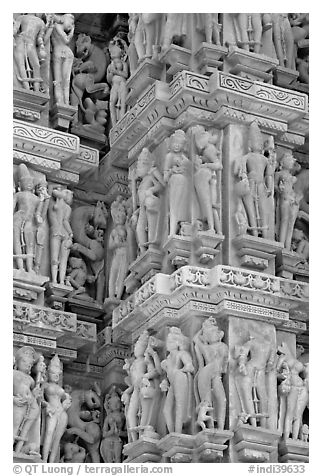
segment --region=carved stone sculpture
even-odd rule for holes
[[[14,193],[13,200],[13,249],[18,269],[23,270],[24,268],[24,258],[26,261],[26,267],[28,272],[33,272],[33,258],[35,238],[35,217],[40,201],[40,199],[33,193],[34,187],[33,179],[29,172],[28,168],[22,163],[19,167],[19,177],[20,191]]]
[[[111,58],[111,63],[108,65],[106,78],[108,83],[111,84],[110,99],[109,103],[110,107],[110,112],[112,127],[125,115],[126,109],[126,102],[127,90],[126,81],[129,75],[125,47],[125,42],[122,43],[120,39],[115,39],[110,42],[108,47]]]
[[[169,218],[170,228],[169,235],[175,235],[178,231],[178,226],[180,222],[191,222],[191,171],[192,163],[185,154],[185,150],[187,142],[185,132],[181,130],[177,130],[170,137],[169,151],[165,157],[164,174],[164,182],[168,184],[168,196]]]
[[[275,187],[277,199],[276,206],[276,234],[277,240],[281,242],[286,249],[290,250],[293,231],[299,208],[300,200],[303,197],[295,192],[294,185],[297,179],[293,174],[296,162],[291,152],[285,152],[280,161],[280,170],[275,173]]]
[[[67,262],[72,244],[73,232],[70,224],[71,210],[71,206],[73,198],[73,192],[67,189],[62,189],[62,186],[58,185],[53,190],[48,209],[48,216],[50,228],[50,240],[51,262],[51,277],[53,283],[57,283],[58,272],[59,274],[59,283],[63,285],[65,284],[65,280],[67,267]]]
[[[58,104],[69,104],[70,88],[70,80],[73,63],[74,55],[69,45],[73,37],[74,31],[74,16],[71,14],[65,14],[60,16],[56,16],[52,36],[53,53],[52,54],[53,61],[54,89],[55,99]]]
[[[212,44],[221,45],[220,34],[222,26],[219,22],[218,17],[218,13],[197,13],[197,27],[198,30],[204,33],[206,42]]]
[[[94,44],[89,36],[83,33],[78,35],[76,43],[76,53],[73,66],[73,76],[70,99],[73,106],[79,106],[80,110],[85,114],[85,109],[83,103],[83,96],[85,92],[89,95],[93,96],[97,99],[103,100],[108,96],[109,88],[106,83],[101,82],[106,74],[107,62],[107,57],[103,50]],[[78,121],[80,117],[75,120]]]
[[[309,243],[308,239],[303,230],[302,230],[298,228],[294,228],[292,236],[291,250],[296,252],[302,259],[302,265],[304,266],[308,266],[309,258]]]
[[[84,120],[85,124],[83,125],[83,129],[104,134],[105,132],[107,120],[107,113],[108,105],[107,101],[96,100],[94,103],[91,98],[87,97],[84,101]]]
[[[122,449],[123,445],[121,437],[124,433],[125,418],[119,393],[114,385],[109,393],[105,397],[104,406],[106,413],[102,433],[102,439],[100,447],[100,453],[105,463],[120,463],[122,459]]]
[[[95,276],[89,276],[88,274],[86,265],[83,259],[75,257],[69,257],[69,267],[67,271],[68,273],[66,280],[74,289],[67,297],[72,298],[82,299],[88,301],[93,301],[93,300],[86,291],[85,286],[86,282],[91,283],[95,281]]]
[[[162,52],[169,48],[171,44],[174,40],[182,46],[187,35],[188,29],[188,13],[166,13],[166,19],[163,32],[162,38]]]
[[[279,401],[279,407],[278,428],[283,434],[283,438],[287,439],[291,436],[294,440],[299,438],[302,421],[303,412],[308,404],[308,364],[304,365],[298,358],[303,350],[303,348],[298,349],[297,356],[294,356],[287,344],[284,341],[278,349],[279,357],[277,364],[278,378],[282,381],[278,387]],[[304,373],[304,380],[299,374]]]
[[[34,271],[39,275],[41,262],[43,254],[45,243],[46,232],[48,224],[47,221],[47,214],[49,203],[50,196],[47,190],[47,182],[44,180],[42,180],[36,184],[35,194],[39,197],[40,201],[37,211],[36,219],[38,224],[36,232],[35,248],[34,259]]]
[[[139,417],[138,415],[141,408],[140,401],[140,395],[142,380],[146,372],[147,366],[144,354],[148,345],[149,335],[147,331],[144,331],[134,345],[134,359],[132,362],[128,362],[127,369],[129,381],[127,382],[129,386],[122,395],[122,400],[125,406],[125,411],[128,433],[129,442],[137,440],[139,436]]]
[[[128,39],[130,44],[128,50],[129,64],[130,68],[130,72],[133,73],[137,66],[143,59],[145,54],[144,39],[144,34],[142,18],[142,13],[129,13],[128,27],[129,27]]]
[[[71,225],[74,236],[73,252],[78,252],[85,257],[92,271],[96,285],[96,300],[101,303],[103,300],[105,277],[104,270],[104,231],[106,227],[106,223],[107,211],[103,202],[97,202],[96,206],[90,205],[81,206],[74,209],[71,216]]]
[[[217,177],[217,171],[222,170],[221,152],[216,146],[218,139],[218,135],[213,135],[206,131],[203,126],[195,126],[192,131],[197,151],[200,155],[196,156],[194,162],[194,170],[193,181],[199,207],[198,217],[202,220],[206,218],[208,229],[217,233],[221,234],[221,224],[218,211],[219,203]]]
[[[117,299],[121,299],[124,288],[124,280],[128,271],[128,253],[127,232],[125,224],[127,218],[125,201],[122,196],[118,196],[111,206],[111,214],[114,226],[110,234],[109,239],[108,248],[112,253],[112,257],[110,266],[109,285],[109,298],[114,297]]]
[[[68,415],[68,428],[67,433],[70,435],[74,435],[79,437],[83,440],[91,458],[91,463],[99,463],[100,461],[99,447],[101,438],[101,430],[99,424],[99,419],[100,413],[99,409],[101,405],[100,399],[95,390],[81,390],[77,389],[71,391],[71,405],[67,411]],[[86,410],[81,409],[85,406]]]
[[[239,397],[241,408],[241,413],[246,416],[250,424],[256,427],[259,419],[259,425],[263,428],[267,428],[268,408],[268,399],[267,376],[274,369],[276,351],[275,346],[264,336],[257,336],[249,335],[248,340],[243,344],[235,347],[235,358],[237,359],[236,382],[237,393]]]
[[[86,455],[86,449],[82,447],[75,443],[74,443],[69,442],[64,445],[64,454],[62,458],[61,462],[66,463],[83,463],[85,459]]]
[[[60,361],[56,354],[51,360],[48,369],[48,381],[44,386],[44,402],[46,415],[45,419],[44,442],[43,441],[42,457],[43,461],[53,463],[59,461],[59,457],[60,441],[66,429],[68,419],[66,410],[71,406],[71,399],[69,394],[65,392],[63,388],[59,384],[60,376],[62,372]]]
[[[214,421],[216,421],[218,429],[223,430],[225,421],[226,411],[226,397],[224,388],[222,382],[222,374],[226,373],[227,369],[229,352],[228,347],[225,343],[221,342],[224,334],[218,327],[216,319],[212,317],[203,322],[201,330],[197,333],[193,340],[198,364],[198,370],[195,377],[195,393],[197,405],[198,417],[197,421],[204,430],[206,426],[209,428],[214,428]],[[207,415],[208,411],[212,414]]]
[[[42,18],[43,13],[26,13],[15,18],[14,27],[14,58],[18,83],[25,89],[29,90],[31,89],[36,92],[40,92],[42,83],[44,78],[41,77],[41,73],[40,62],[46,59],[46,55],[45,44],[47,43],[52,32],[53,22],[51,17],[46,25]]]
[[[141,22],[144,34],[145,40],[145,46],[144,57],[147,58],[158,59],[158,54],[161,42],[161,35],[162,31],[163,21],[164,14],[160,13],[141,13]],[[139,27],[140,25],[140,19],[139,21]]]
[[[235,186],[235,192],[239,200],[241,200],[245,209],[248,221],[248,228],[253,236],[258,236],[260,231],[264,238],[269,237],[268,208],[267,198],[271,196],[273,192],[273,185],[272,176],[274,172],[267,158],[263,154],[263,144],[260,129],[255,121],[250,125],[249,134],[249,144],[250,152],[235,161],[234,170],[234,175],[238,177],[238,181]]]
[[[166,398],[163,411],[167,428],[169,433],[173,432],[182,433],[183,426],[191,419],[192,380],[192,374],[194,371],[191,355],[187,349],[189,343],[187,337],[184,336],[179,328],[175,327],[171,327],[166,340],[166,347],[168,354],[167,358],[161,362],[161,368],[166,371],[167,378],[161,382],[161,390],[166,392]]]
[[[272,13],[273,31],[273,40],[277,57],[279,61],[280,66],[285,67],[291,69],[295,69],[294,46],[294,38],[292,32],[291,25],[287,13]]]
[[[23,346],[16,352],[15,359],[15,364],[13,374],[13,426],[14,450],[18,453],[20,452],[39,455],[40,447],[40,426],[39,422],[41,409],[40,408],[43,393],[42,389],[42,385],[44,378],[45,367],[43,357],[38,356],[33,348],[28,346]],[[30,372],[37,359],[39,363],[35,380],[31,377]]]
[[[250,49],[256,53],[260,53],[262,32],[263,30],[261,14],[259,13],[233,13],[232,15],[235,31],[237,43],[238,46],[245,50],[250,51]]]
[[[138,157],[135,180],[138,188],[134,187],[134,195],[133,199],[134,205],[134,212],[131,219],[133,224],[136,228],[137,241],[140,249],[140,253],[144,253],[150,244],[155,242],[156,238],[157,225],[160,208],[160,199],[159,195],[165,185],[161,174],[154,164],[154,158],[147,148],[144,148]]]

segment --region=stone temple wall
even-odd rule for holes
[[[14,439],[14,460],[20,462],[308,462],[308,344],[309,204],[308,94],[309,14],[169,14],[19,14],[14,15],[13,164],[13,213]]]

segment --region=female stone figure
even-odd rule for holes
[[[280,161],[280,170],[275,173],[275,188],[277,197],[276,210],[276,236],[278,241],[282,243],[286,249],[290,250],[291,248],[292,235],[302,196],[296,193],[294,189],[294,185],[297,180],[292,173],[296,162],[291,152],[285,152]]]
[[[45,430],[42,454],[43,461],[53,463],[59,461],[59,449],[60,441],[67,427],[68,418],[66,410],[70,407],[71,403],[70,395],[59,385],[60,376],[62,372],[60,361],[56,354],[51,360],[48,369],[48,381],[44,387],[44,393],[45,399],[44,403],[46,415],[45,424]]]
[[[140,392],[141,408],[141,413],[140,426],[143,431],[148,427],[156,428],[158,417],[159,406],[161,398],[160,379],[162,372],[159,356],[156,349],[161,346],[161,342],[153,336],[150,336],[148,342],[144,355],[146,366],[146,373],[143,375]]]
[[[147,148],[143,148],[138,158],[135,179],[138,186],[134,189],[135,196],[135,200],[137,207],[132,216],[132,222],[136,223],[136,232],[140,253],[144,253],[150,244],[154,243],[156,239],[158,221],[158,217],[160,212],[160,201],[159,194],[165,185],[161,174],[155,166],[153,156]]]
[[[23,447],[28,440],[29,433],[40,412],[40,408],[37,400],[42,397],[42,391],[40,387],[30,375],[31,370],[36,360],[36,351],[31,347],[27,346],[23,346],[16,352],[15,359],[15,365],[13,373],[13,435],[15,444],[14,449],[17,453],[21,452]],[[38,446],[36,453],[39,448]]]
[[[160,385],[162,390],[167,392],[163,412],[165,419],[167,428],[169,433],[173,432],[182,433],[183,425],[191,419],[191,408],[192,378],[191,374],[194,372],[194,368],[191,356],[187,349],[188,345],[187,338],[183,335],[181,330],[177,327],[171,327],[166,340],[166,348],[168,352],[167,358],[161,362],[161,366],[167,375],[167,379],[163,380]]]
[[[128,39],[130,44],[128,50],[129,62],[130,68],[130,72],[133,73],[137,67],[138,64],[143,60],[145,52],[144,43],[144,35],[142,17],[142,13],[129,13],[128,27],[129,27]]]
[[[195,158],[194,163],[195,170],[193,177],[194,185],[199,205],[201,219],[206,218],[208,229],[217,233],[221,233],[221,225],[218,211],[219,205],[218,201],[217,180],[217,171],[222,169],[221,153],[216,146],[219,137],[211,134],[203,128],[205,127],[199,125],[194,127],[192,131],[197,151],[200,155]]]
[[[279,400],[279,407],[278,430],[282,432],[285,439],[290,438],[290,434],[293,439],[298,439],[302,422],[302,416],[305,408],[308,402],[308,388],[307,381],[304,381],[300,375],[304,371],[306,370],[304,364],[298,360],[299,354],[303,352],[303,348],[298,350],[300,351],[296,357],[293,355],[287,344],[284,341],[278,349],[279,357],[277,365],[278,376],[281,382],[278,388]],[[308,378],[308,371],[305,377]]]
[[[236,346],[237,369],[236,378],[236,386],[240,401],[242,413],[249,415],[249,421],[252,426],[257,426],[257,415],[258,415],[261,427],[266,428],[267,424],[266,420],[268,417],[268,391],[266,381],[266,374],[272,371],[275,363],[275,346],[264,336],[255,336],[249,335],[248,340],[240,346]]]
[[[109,298],[114,297],[117,299],[121,299],[124,288],[124,280],[128,271],[128,258],[127,233],[125,224],[127,217],[125,205],[125,200],[123,200],[122,196],[118,196],[111,206],[111,215],[113,220],[114,226],[110,234],[109,239],[108,247],[113,254],[110,267],[109,286]]]
[[[65,279],[67,267],[67,263],[72,243],[73,234],[70,222],[72,198],[73,198],[73,192],[67,189],[64,189],[58,184],[52,192],[52,196],[49,202],[48,213],[50,228],[51,267],[51,274],[52,282],[57,284],[58,268],[59,270],[59,284],[65,284]]]
[[[128,366],[129,381],[130,385],[128,389],[123,393],[122,400],[126,405],[126,417],[129,436],[129,442],[134,441],[138,439],[138,433],[139,419],[138,414],[140,410],[140,393],[142,381],[147,369],[146,361],[144,356],[148,343],[149,335],[147,331],[144,331],[136,342],[134,348],[134,359]]]
[[[124,49],[124,46],[119,39],[115,39],[110,42],[108,47],[111,58],[111,62],[107,68],[107,82],[111,84],[110,99],[110,111],[112,126],[113,128],[119,120],[125,115],[126,107],[126,100],[127,92],[126,81],[128,77],[128,66]]]
[[[54,90],[56,102],[59,104],[64,104],[69,105],[70,84],[70,80],[73,63],[74,55],[72,51],[68,45],[72,40],[74,32],[74,16],[71,14],[65,14],[56,18],[52,35],[53,55]]]
[[[178,225],[180,221],[191,222],[191,169],[192,163],[185,155],[186,137],[184,130],[176,130],[170,137],[169,151],[165,158],[164,175],[164,182],[168,184],[168,197],[170,225],[169,236],[177,234]]]
[[[122,450],[123,445],[120,437],[123,433],[125,418],[120,397],[114,385],[110,392],[105,396],[104,407],[106,411],[106,415],[102,432],[103,439],[102,439],[100,447],[100,453],[105,463],[117,463],[121,462]]]
[[[230,14],[233,18],[233,22],[235,29],[237,41],[238,46],[245,50],[249,51],[251,45],[254,53],[260,53],[261,46],[262,30],[263,32],[261,13],[240,13],[236,14]]]
[[[280,66],[292,69],[295,69],[295,57],[294,59],[295,46],[294,39],[290,22],[287,13],[272,13],[273,31],[273,40],[277,57],[279,61]]]
[[[47,184],[46,180],[42,180],[36,184],[36,188],[35,193],[39,197],[40,201],[36,214],[36,219],[38,224],[36,232],[36,237],[34,263],[34,271],[39,274],[45,244],[45,240],[47,227],[47,214],[49,203],[50,196],[47,190]]]
[[[222,374],[226,373],[228,364],[228,356],[229,354],[228,347],[225,343],[221,342],[224,332],[218,329],[216,318],[211,317],[203,322],[201,330],[196,335],[193,340],[199,368],[195,378],[195,389],[197,405],[201,406],[207,404],[214,409],[215,417],[211,416],[208,420],[209,421],[208,428],[214,428],[214,419],[217,423],[218,429],[223,430],[225,421],[226,411],[226,400],[225,391],[222,382]]]

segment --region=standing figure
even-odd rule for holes
[[[176,43],[180,43],[180,46],[183,46],[188,30],[188,13],[166,13],[166,21],[164,27],[162,41],[162,52],[168,49],[173,41],[176,41]]]
[[[272,13],[273,31],[273,40],[277,57],[279,61],[280,66],[285,67],[291,69],[295,69],[295,59],[294,55],[295,47],[294,39],[290,22],[287,13]]]
[[[132,75],[139,63],[143,60],[145,52],[144,42],[145,42],[143,26],[142,17],[143,13],[129,13],[128,27],[129,27],[128,39],[130,44],[129,45],[128,52],[130,71]]]
[[[158,54],[161,42],[161,35],[163,19],[164,14],[160,13],[141,13],[141,19],[143,31],[145,47],[144,58],[151,58],[154,60],[158,60]]]
[[[285,439],[289,438],[298,439],[299,437],[303,413],[308,403],[308,366],[305,366],[298,358],[303,351],[302,347],[298,348],[296,358],[292,353],[287,344],[284,341],[278,349],[279,357],[277,364],[278,377],[281,381],[278,388],[279,404],[278,430],[282,432]],[[304,371],[305,380],[299,375]]]
[[[59,269],[59,284],[65,284],[65,279],[67,267],[67,263],[72,243],[73,233],[70,223],[71,207],[73,196],[73,192],[67,189],[62,190],[62,186],[57,185],[52,192],[52,196],[49,202],[48,214],[50,229],[51,266],[51,277],[53,283],[57,284],[57,279],[58,271]]]
[[[169,433],[173,432],[182,433],[183,425],[188,422],[191,418],[192,382],[192,374],[194,371],[191,355],[187,349],[189,343],[187,337],[183,335],[181,330],[177,327],[171,327],[166,340],[166,348],[169,353],[166,359],[161,362],[161,367],[167,373],[167,378],[162,381],[160,385],[162,390],[167,392],[163,412],[167,428]]]
[[[242,413],[249,415],[249,421],[252,426],[257,426],[257,418],[259,418],[260,425],[263,429],[267,427],[266,419],[269,417],[268,412],[268,390],[266,380],[267,374],[273,370],[276,352],[273,344],[263,336],[255,337],[250,334],[248,340],[240,346],[236,346],[236,352],[235,356],[237,360],[236,387],[240,402]]]
[[[105,463],[120,463],[122,456],[122,449],[123,445],[121,437],[124,433],[125,417],[120,396],[114,385],[105,397],[104,406],[106,413],[102,433],[103,438],[100,447],[100,453]]]
[[[69,394],[65,392],[63,388],[59,385],[60,375],[63,373],[58,355],[55,355],[51,360],[48,366],[48,381],[44,387],[44,393],[45,399],[44,403],[46,415],[45,423],[44,438],[42,453],[42,458],[44,462],[54,463],[59,461],[59,457],[60,441],[67,427],[68,418],[66,410],[71,406],[71,399]]]
[[[86,264],[82,258],[78,258],[73,256],[69,258],[69,267],[67,271],[68,275],[66,278],[66,283],[70,284],[74,289],[68,296],[68,298],[73,298],[77,295],[77,299],[83,299],[87,301],[93,301],[94,299],[90,297],[86,290],[85,285],[86,282],[91,283],[95,282],[95,277],[88,275]]]
[[[233,22],[235,29],[236,37],[238,46],[245,50],[250,51],[250,46],[255,53],[260,53],[261,46],[262,30],[263,32],[261,13],[231,13],[233,18]]]
[[[273,174],[273,170],[269,163],[268,159],[263,154],[263,143],[260,130],[256,122],[252,122],[249,131],[249,146],[250,152],[235,161],[234,170],[234,174],[239,180],[236,185],[236,193],[243,203],[247,216],[250,230],[254,236],[258,236],[260,230],[263,238],[269,238],[270,232],[268,219],[269,211],[269,203],[266,199],[271,196],[273,192],[273,181],[270,179]]]
[[[218,13],[198,13],[194,15],[197,17],[197,28],[200,32],[204,33],[206,42],[212,44],[221,45],[220,34],[222,26],[219,22],[218,17]]]
[[[19,164],[19,177],[20,191],[16,192],[13,197],[13,249],[18,270],[24,270],[24,260],[25,258],[27,272],[33,272],[33,265],[35,248],[36,228],[37,224],[41,224],[40,210],[42,207],[41,199],[33,193],[34,187],[34,180],[25,164]]]
[[[161,174],[154,164],[154,160],[153,156],[147,148],[143,148],[138,158],[135,179],[138,188],[134,187],[134,195],[135,208],[132,217],[132,222],[136,223],[136,232],[140,253],[144,253],[150,244],[155,243],[157,236],[157,231],[158,219],[160,211],[160,199],[159,195],[165,185]]]
[[[16,352],[15,359],[15,364],[13,372],[13,426],[14,450],[18,453],[23,451],[23,446],[28,442],[30,430],[40,414],[40,408],[37,399],[41,398],[42,392],[40,385],[36,385],[35,380],[31,377],[30,373],[33,366],[36,361],[36,351],[31,347],[27,346],[23,346]]]
[[[126,417],[129,436],[129,442],[137,440],[139,435],[139,413],[141,409],[140,402],[140,393],[142,381],[147,369],[146,359],[144,355],[148,344],[149,336],[148,332],[144,331],[137,340],[134,347],[134,359],[129,366],[128,372],[129,376],[130,387],[123,393],[122,400],[125,404],[127,398],[125,397],[129,396]]]
[[[108,48],[111,58],[111,63],[108,65],[106,78],[108,83],[111,84],[110,99],[110,111],[112,126],[113,128],[119,120],[125,115],[127,90],[126,81],[129,75],[126,53],[124,49],[124,45],[121,40],[116,38],[110,42]]]
[[[309,242],[303,230],[298,228],[294,228],[292,236],[292,239],[291,250],[296,252],[297,254],[301,256],[302,260],[302,265],[307,266],[308,266],[309,260]]]
[[[128,271],[128,253],[127,232],[125,224],[127,218],[125,201],[122,196],[118,196],[115,201],[111,205],[111,214],[114,226],[109,237],[108,247],[112,254],[112,258],[110,266],[109,285],[109,297],[112,298],[121,299],[124,288],[124,281]]]
[[[49,203],[50,196],[47,189],[47,181],[43,180],[36,184],[36,188],[35,193],[39,197],[40,201],[37,211],[36,218],[38,226],[36,232],[35,254],[34,259],[34,271],[39,275],[41,262],[43,254],[45,243],[47,224],[47,214]]]
[[[201,409],[206,405],[214,411],[208,419],[208,428],[214,428],[214,421],[216,421],[218,430],[223,430],[224,428],[226,413],[226,396],[222,381],[222,374],[227,372],[229,351],[227,345],[221,341],[225,333],[218,328],[216,319],[212,316],[203,322],[201,330],[196,335],[193,340],[198,364],[198,371],[195,377],[195,391],[197,404],[197,408]]]
[[[191,222],[191,179],[192,163],[185,154],[186,142],[186,136],[184,130],[176,130],[170,137],[169,151],[165,157],[164,174],[164,181],[168,186],[168,196],[169,218],[170,225],[169,236],[177,234],[179,222]]]
[[[46,26],[42,18],[42,13],[29,13],[18,16],[15,20],[14,31],[14,57],[17,74],[17,79],[24,89],[32,89],[36,92],[40,91],[43,79],[41,76],[40,61],[45,60],[46,56],[45,46],[52,31],[52,20],[50,20]]]
[[[276,210],[276,237],[277,241],[281,242],[287,250],[291,250],[291,244],[293,231],[299,208],[302,195],[295,192],[294,185],[297,179],[292,172],[294,171],[296,162],[291,152],[285,152],[280,161],[280,170],[275,173],[275,188],[277,197]]]
[[[65,14],[56,18],[52,35],[53,55],[54,90],[56,102],[59,104],[69,105],[70,84],[70,80],[73,63],[74,55],[69,45],[73,37],[74,31],[74,16],[71,14]]]
[[[217,233],[221,233],[221,225],[218,210],[219,206],[218,199],[217,171],[222,170],[221,152],[216,146],[218,140],[218,136],[212,135],[201,126],[195,126],[192,131],[197,151],[201,155],[196,157],[194,161],[195,170],[193,177],[194,184],[200,211],[200,219],[206,218],[208,229]]]
[[[152,427],[155,431],[157,426],[159,406],[161,398],[160,379],[162,372],[159,355],[156,349],[162,345],[161,341],[150,335],[144,355],[146,366],[146,373],[143,375],[140,392],[141,410],[140,429],[144,431],[147,428]]]

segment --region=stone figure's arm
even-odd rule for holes
[[[276,359],[276,352],[274,347],[271,347],[270,352],[266,366],[266,370],[269,371],[273,370]]]
[[[196,354],[198,364],[198,368],[200,369],[204,367],[204,359],[202,355],[201,348],[200,350],[201,342],[200,335],[201,331],[198,331],[198,332],[194,337],[193,339],[195,352]]]
[[[164,182],[167,183],[169,180],[172,173],[171,168],[171,164],[173,155],[170,151],[166,156],[165,159],[165,163],[163,175]]]
[[[181,359],[184,366],[181,370],[184,372],[188,372],[192,373],[194,372],[194,368],[190,354],[187,351],[183,351],[181,354]]]
[[[73,236],[73,231],[70,224],[71,209],[69,206],[68,209],[65,214],[63,221],[64,226],[68,233],[70,238],[74,237]]]

